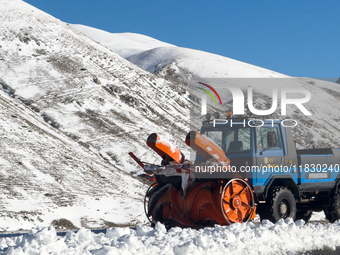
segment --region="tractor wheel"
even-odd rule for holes
[[[232,179],[225,185],[221,194],[221,205],[222,213],[226,221],[230,224],[237,222],[240,223],[249,221],[254,213],[255,207],[253,192],[251,188],[247,182],[241,179]]]
[[[272,187],[269,192],[267,200],[265,204],[261,206],[260,215],[261,220],[267,219],[275,223],[282,218],[284,219],[291,218],[295,221],[296,213],[296,202],[293,194],[288,188],[284,187]]]
[[[296,215],[296,219],[294,220],[299,220],[301,219],[305,221],[306,224],[310,219],[312,215],[313,211],[311,210],[297,210]]]
[[[329,204],[325,206],[324,211],[325,214],[327,219],[332,223],[339,219],[340,219],[340,199],[339,190],[337,194],[336,195],[332,195],[329,199]]]

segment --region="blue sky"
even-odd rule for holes
[[[140,33],[179,46],[201,50],[221,55],[293,76],[298,76],[320,78],[340,78],[340,1],[336,0],[321,1],[317,0],[287,0],[283,1],[263,0],[232,0],[216,1],[190,0],[156,1],[124,0],[126,1],[106,0],[95,1],[91,0],[26,0],[26,2],[65,22],[75,24],[82,24],[115,33],[126,32]]]

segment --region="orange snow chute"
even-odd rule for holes
[[[226,156],[224,151],[221,148],[208,138],[199,133],[195,131],[190,131],[187,135],[185,140],[186,144],[196,151],[198,153],[206,160],[211,160],[211,159],[224,165],[229,165],[230,161]]]
[[[159,135],[155,133],[152,133],[147,139],[147,145],[151,148],[160,156],[165,160],[167,164],[172,160],[177,164],[183,163],[185,159],[184,155],[183,155],[179,149],[178,149],[168,141]]]

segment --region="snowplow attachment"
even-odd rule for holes
[[[209,226],[214,226],[214,224],[227,225],[234,223],[246,222],[254,218],[256,209],[252,187],[246,181],[236,173],[226,175],[222,175],[222,178],[217,178],[212,175],[207,175],[203,178],[199,178],[195,179],[194,166],[196,166],[185,160],[184,156],[177,148],[157,134],[153,132],[147,139],[147,145],[163,158],[162,166],[141,162],[137,157],[133,157],[144,169],[147,173],[154,174],[156,178],[156,182],[152,184],[146,193],[144,203],[145,213],[150,222],[154,224],[158,221],[163,223],[169,228],[176,226],[183,227],[199,228]],[[214,165],[218,164],[225,167],[229,170],[229,160],[222,149],[211,140],[197,132],[192,131],[187,134],[185,142],[205,159],[204,166],[210,163]]]

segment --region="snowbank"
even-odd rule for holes
[[[256,225],[252,223],[234,224],[230,226],[218,226],[197,230],[176,228],[166,231],[164,225],[157,223],[155,228],[142,225],[135,229],[125,228],[110,228],[105,233],[95,234],[86,229],[81,229],[76,233],[68,231],[65,237],[59,237],[53,227],[44,228],[19,237],[5,238],[0,238],[0,251],[4,251],[8,254],[120,254],[208,254],[263,254],[294,254],[294,252],[320,249],[335,250],[340,244],[340,221],[330,224],[310,223],[305,225],[302,219],[294,223],[291,219],[281,220],[275,224],[265,220],[262,224]]]

